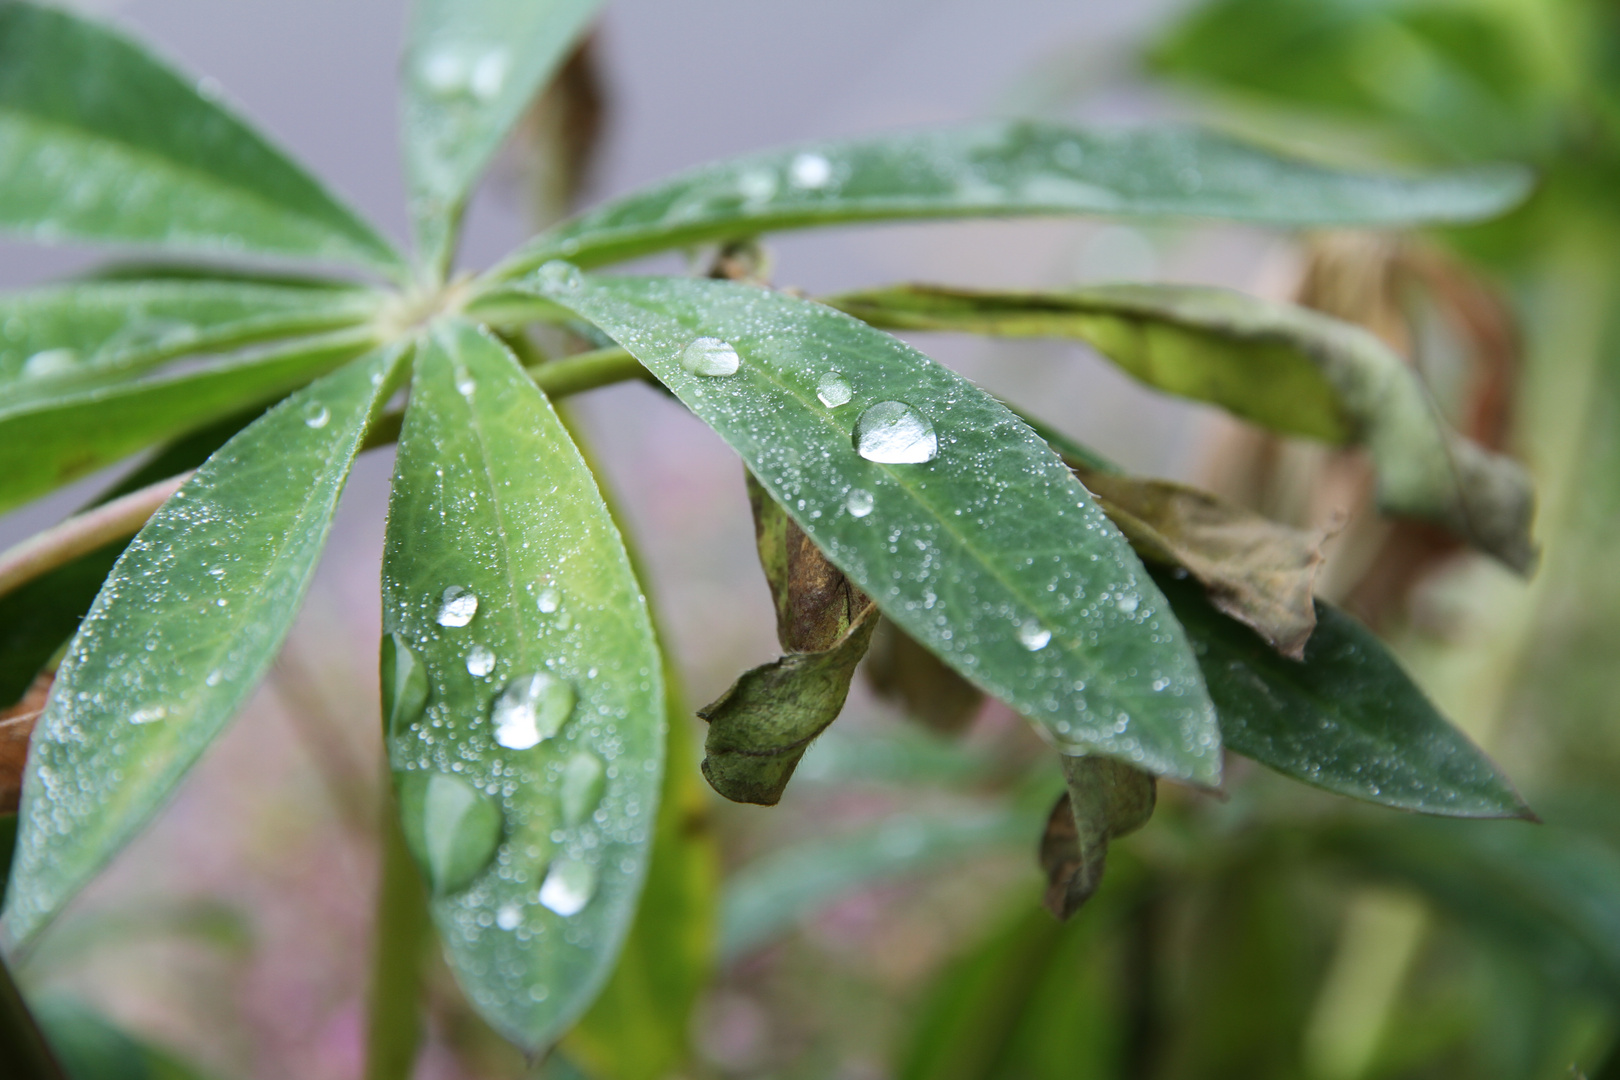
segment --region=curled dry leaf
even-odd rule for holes
[[[1093,756],[1061,758],[1068,789],[1055,804],[1040,844],[1039,859],[1049,881],[1043,902],[1053,915],[1064,921],[1073,915],[1096,891],[1102,880],[1109,843],[1144,826],[1152,815],[1156,797],[1155,777],[1114,759]]]
[[[1139,555],[1151,561],[1184,568],[1205,587],[1216,608],[1254,629],[1282,654],[1300,660],[1316,621],[1312,587],[1323,559],[1321,534],[1285,526],[1196,488],[1174,482],[1112,474],[1072,462],[1071,466],[1106,514],[1120,528]]]
[[[30,738],[37,720],[44,710],[56,674],[48,669],[38,674],[22,698],[14,705],[0,712],[0,814],[11,814],[18,810]]]
[[[745,673],[723,696],[698,712],[710,724],[702,770],[717,792],[734,801],[774,806],[810,742],[835,720],[844,705],[855,668],[866,652],[879,617],[873,602],[828,561],[810,539],[749,474],[748,486],[761,562],[776,605],[778,638],[788,655]]]

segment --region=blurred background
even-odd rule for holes
[[[1350,804],[1233,760],[1224,801],[1163,785],[1152,825],[1114,847],[1103,892],[1062,926],[1041,910],[1034,850],[1059,771],[1020,719],[995,703],[919,725],[859,680],[844,716],[807,758],[779,808],[706,804],[726,872],[718,975],[693,1018],[691,1077],[879,1078],[1620,1078],[1620,726],[1613,715],[1620,633],[1616,326],[1620,12],[1598,0],[1237,0],[1187,2],[827,0],[812,4],[623,0],[610,6],[566,92],[539,107],[473,204],[462,264],[487,266],[571,198],[587,205],[713,158],[779,143],[989,117],[1035,116],[1106,125],[1194,118],[1333,162],[1417,169],[1510,158],[1538,168],[1539,193],[1509,220],[1455,234],[1295,236],[1236,227],[1132,227],[1095,220],[961,223],[815,232],[770,241],[771,280],[812,294],[910,280],[1012,288],[1127,280],[1214,283],[1307,303],[1371,327],[1418,366],[1456,427],[1527,460],[1541,488],[1542,570],[1528,585],[1421,529],[1372,516],[1369,473],[1356,457],[1250,433],[1211,409],[1152,395],[1078,345],[914,335],[918,347],[1133,470],[1202,484],[1292,524],[1337,527],[1322,590],[1379,629],[1442,708],[1497,757],[1547,823],[1443,823]],[[311,597],[270,680],[160,818],[52,930],[23,973],[42,996],[86,1004],[220,1078],[349,1080],[362,1074],[381,768],[376,695],[377,586],[391,454],[376,450],[358,464]],[[404,0],[101,0],[80,4],[115,19],[224,94],[387,232],[406,233],[394,104]],[[666,397],[638,385],[593,392],[573,406],[651,569],[651,591],[693,707],[778,652],[738,462],[718,439]],[[418,1077],[516,1077],[532,1068],[475,1020],[440,969]],[[0,245],[0,286],[28,285],[94,265],[90,253]],[[101,477],[0,520],[0,547],[60,518],[105,481]],[[702,252],[647,264],[661,271],[705,270]]]

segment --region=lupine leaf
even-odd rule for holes
[[[296,258],[350,261],[389,271],[399,259],[379,236],[286,157],[216,101],[122,36],[61,9],[11,0],[0,7],[0,228],[42,241],[69,240],[163,246],[232,255],[243,252]]]
[[[1302,308],[1272,303],[1231,290],[1197,286],[1114,285],[1051,293],[994,293],[925,286],[906,286],[832,298],[829,302],[873,324],[891,328],[954,330],[1020,337],[1069,337],[1084,340],[1138,379],[1167,392],[1211,402],[1274,430],[1338,443],[1357,442],[1366,445],[1378,470],[1378,500],[1385,512],[1438,522],[1522,574],[1534,567],[1536,555],[1530,532],[1534,498],[1527,472],[1516,463],[1459,436],[1444,423],[1417,376],[1390,349],[1365,329]]]
[[[382,294],[360,289],[312,288],[258,282],[160,279],[74,282],[0,296],[0,392],[8,409],[29,401],[138,374],[172,358],[236,348],[257,342],[354,326],[376,315]]]
[[[70,648],[32,742],[21,812],[21,831],[5,917],[9,938],[22,942],[40,929],[143,825],[238,710],[274,658],[313,573],[351,463],[400,363],[400,349],[389,348],[325,377],[285,400],[222,447],[149,522],[121,556]]]
[[[930,130],[851,142],[806,144],[712,163],[594,209],[537,237],[508,260],[497,274],[511,277],[559,257],[588,268],[661,250],[787,229],[855,222],[936,218],[1087,214],[1141,218],[1217,218],[1281,226],[1388,226],[1488,218],[1516,204],[1527,191],[1527,174],[1514,167],[1491,167],[1415,179],[1337,171],[1282,156],[1208,131],[1180,128],[1090,132],[1028,121]]]
[[[1156,576],[1198,653],[1227,747],[1294,778],[1337,793],[1401,809],[1458,817],[1530,817],[1530,811],[1490,759],[1437,711],[1373,633],[1333,607],[1317,602],[1317,625],[1300,662],[1281,656],[1248,628],[1214,610],[1198,584],[1161,572]]]
[[[600,4],[600,0],[414,0],[407,53],[403,121],[414,225],[419,245],[431,262],[447,260],[455,222],[474,183],[515,123],[574,45]]]
[[[971,680],[1035,720],[1062,750],[1119,756],[1155,773],[1213,784],[1219,778],[1219,736],[1195,661],[1164,601],[1125,541],[1049,447],[994,399],[895,339],[820,305],[728,282],[650,278],[592,278],[555,263],[530,282],[548,299],[571,308],[618,341],[737,450],[752,473],[820,549],[896,623]],[[704,376],[693,369],[736,373]]]
[[[189,431],[254,405],[268,402],[365,351],[376,343],[368,332],[347,332],[292,343],[245,357],[221,360],[194,371],[129,380],[90,389],[67,389],[60,394],[11,405],[0,403],[0,510],[8,509],[94,470],[109,465],[168,436]]]
[[[453,966],[473,1005],[504,1034],[530,1049],[549,1045],[585,1010],[611,973],[634,916],[655,832],[664,740],[661,663],[643,598],[619,536],[588,468],[545,398],[496,338],[462,319],[436,323],[421,348],[396,464],[384,560],[384,626],[396,664],[420,665],[425,677],[410,701],[388,692],[390,758],[401,790],[423,789],[403,824],[435,894],[431,907]]]

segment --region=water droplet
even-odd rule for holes
[[[854,444],[859,454],[870,461],[889,464],[905,464],[924,463],[935,459],[938,449],[937,437],[930,422],[911,405],[898,401],[890,400],[876,403],[865,410],[857,420],[854,429]]]
[[[496,660],[495,653],[481,645],[472,648],[466,659],[466,666],[469,673],[476,677],[485,677],[493,670]]]
[[[738,179],[738,188],[746,201],[752,203],[763,202],[770,199],[776,192],[778,184],[776,176],[772,171],[763,169],[754,169],[743,172]]]
[[[72,370],[77,366],[78,356],[74,350],[67,348],[54,348],[33,353],[23,364],[21,372],[25,378],[44,378],[63,374]]]
[[[471,400],[477,390],[477,383],[468,371],[464,368],[458,367],[455,372],[455,385],[458,392],[464,399]]]
[[[477,596],[461,586],[450,586],[443,592],[441,605],[435,620],[441,625],[448,627],[464,627],[471,622],[477,610],[478,602]]]
[[[591,864],[568,858],[562,858],[553,863],[539,891],[538,899],[540,903],[561,916],[569,917],[583,910],[594,894],[597,883],[597,871]]]
[[[714,377],[727,376],[735,373],[740,365],[740,358],[735,348],[725,341],[711,337],[700,337],[689,344],[680,355],[680,363],[685,370],[699,376]]]
[[[502,930],[509,931],[516,929],[522,921],[522,913],[520,908],[514,904],[503,905],[498,911],[495,920],[497,926]]]
[[[1051,639],[1052,635],[1051,631],[1043,626],[1037,620],[1028,620],[1021,625],[1017,632],[1018,639],[1024,648],[1032,652],[1039,651],[1047,646]]]
[[[468,88],[475,98],[488,102],[498,95],[505,84],[509,63],[507,53],[501,49],[493,49],[479,57],[472,63],[467,82]]]
[[[793,186],[804,189],[818,189],[825,186],[832,177],[832,165],[826,157],[818,153],[799,153],[793,160],[790,167],[790,174]]]
[[[382,639],[380,664],[384,715],[388,733],[397,735],[420,719],[425,710],[429,694],[428,680],[425,668],[399,634],[389,634]]]
[[[304,422],[309,428],[316,429],[324,428],[329,423],[331,416],[329,409],[323,404],[316,402],[310,402],[304,406]]]
[[[874,507],[875,499],[871,492],[861,488],[852,488],[847,497],[845,505],[848,512],[852,517],[863,518],[871,513]]]
[[[501,811],[495,801],[461,779],[444,773],[417,771],[397,774],[401,819],[408,845],[419,862],[435,894],[451,893],[467,886],[491,860],[500,840],[503,822]]]
[[[1119,597],[1116,602],[1116,606],[1119,611],[1126,614],[1131,614],[1135,612],[1139,605],[1139,598],[1131,594],[1127,594]]]
[[[167,708],[163,706],[150,706],[136,709],[129,715],[129,722],[138,725],[142,725],[160,721],[166,718],[168,714]]]
[[[605,784],[605,766],[599,758],[587,751],[580,751],[571,757],[564,768],[560,786],[560,800],[565,826],[575,827],[584,821],[600,802]]]
[[[512,749],[528,749],[556,735],[572,713],[576,700],[575,690],[568,682],[546,673],[536,673],[517,677],[509,681],[494,704],[491,716],[495,729],[495,739],[502,746]]]
[[[467,76],[465,58],[454,50],[440,49],[427,54],[420,63],[418,71],[422,83],[429,91],[442,96],[457,94],[463,89]]]
[[[817,385],[817,395],[822,404],[829,408],[836,408],[848,403],[852,399],[853,393],[851,386],[838,371],[829,371],[820,378]]]
[[[541,266],[536,275],[538,282],[545,290],[570,293],[578,290],[583,283],[583,277],[579,269],[572,264],[563,260],[551,260]]]
[[[558,609],[560,601],[559,593],[554,589],[549,588],[542,591],[537,598],[537,607],[540,612],[546,614],[554,613]]]

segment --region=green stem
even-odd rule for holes
[[[389,791],[381,817],[382,847],[375,920],[372,973],[369,997],[365,1080],[410,1080],[422,1034],[421,993],[427,951],[432,932],[425,886],[404,838],[394,798]]]
[[[6,1076],[19,1080],[68,1080],[27,1006],[22,994],[4,960],[0,957],[0,1061],[7,1065]]]

